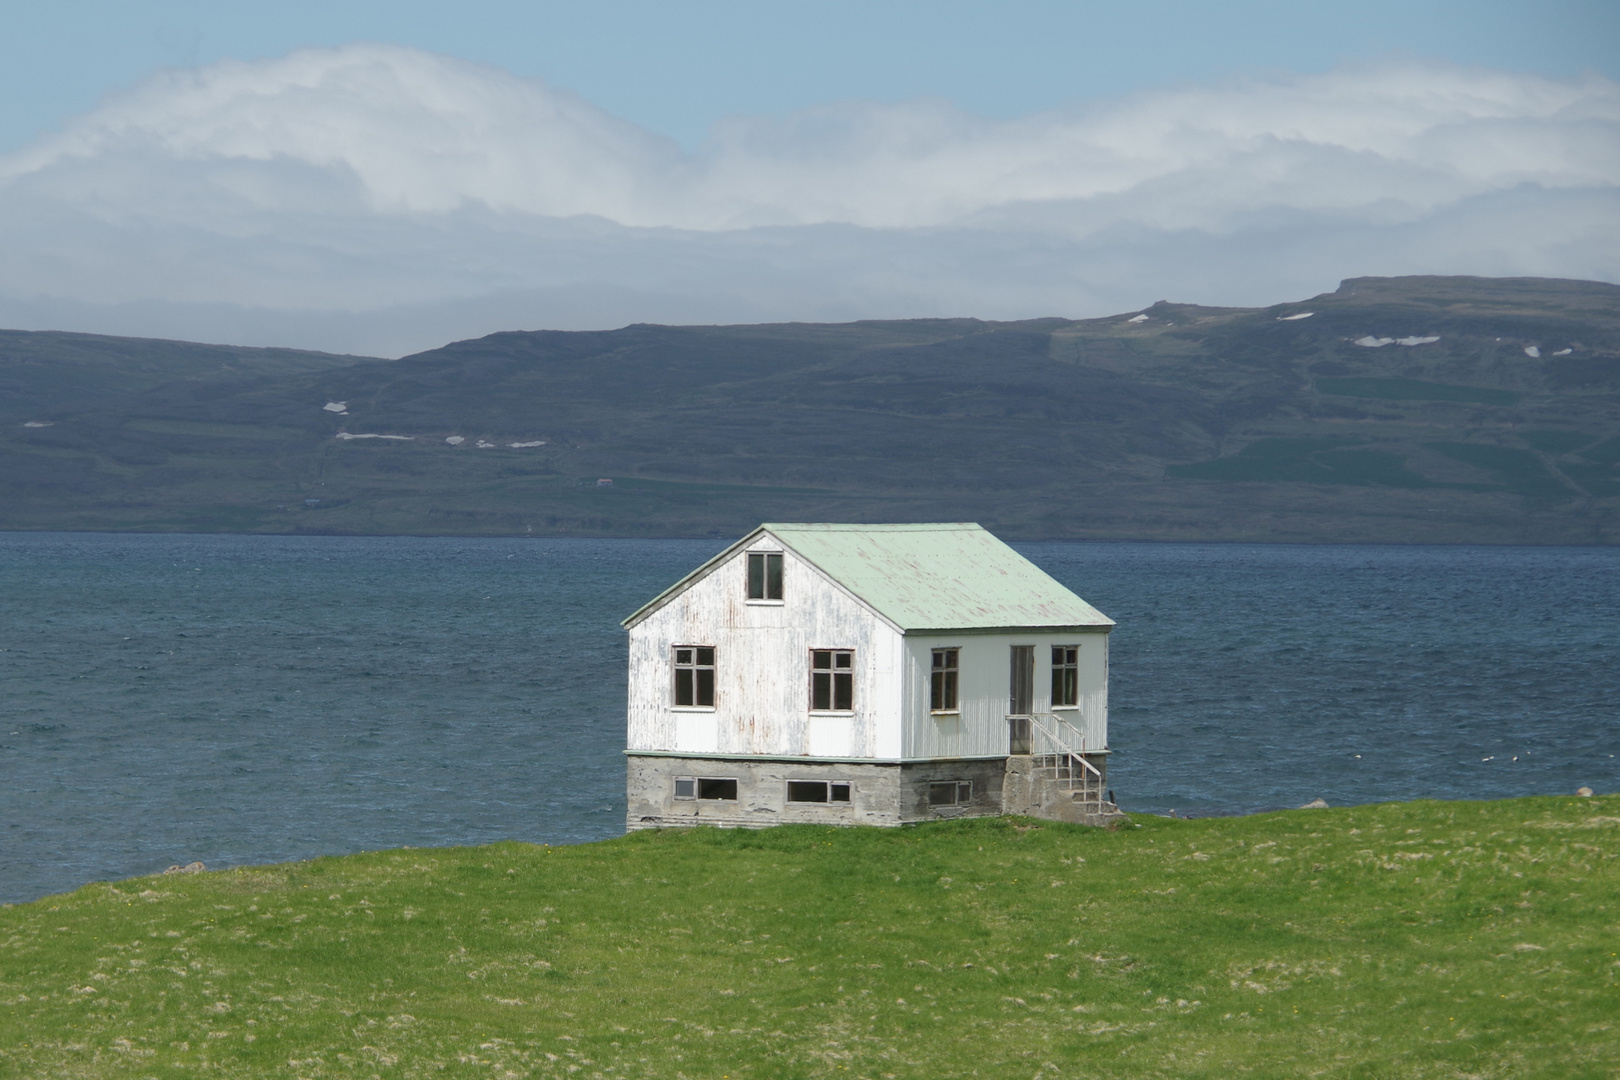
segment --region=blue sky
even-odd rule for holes
[[[0,2],[0,325],[395,354],[502,329],[918,316],[1085,317],[1133,311],[1158,299],[1255,306],[1308,297],[1351,275],[1427,273],[1620,278],[1620,2],[1425,2],[1041,3],[439,2]]]

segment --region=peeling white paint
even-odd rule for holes
[[[1107,632],[1100,628],[905,634],[767,532],[717,565],[630,627],[627,750],[691,754],[783,756],[886,761],[1007,755],[1011,647],[1035,645],[1035,712],[1050,712],[1051,646],[1079,646],[1080,700],[1077,707],[1056,710],[1083,734],[1088,752],[1104,750],[1107,744]],[[854,709],[846,714],[810,711],[811,650],[853,649],[855,682]],[[716,694],[713,709],[676,708],[673,703],[673,649],[690,645],[716,648]],[[959,648],[959,710],[937,716],[928,711],[933,648]],[[747,600],[747,552],[783,552],[783,601]]]

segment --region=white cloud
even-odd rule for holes
[[[396,46],[361,45],[161,74],[0,163],[0,321],[393,352],[502,328],[681,321],[929,315],[1104,314],[1165,297],[1210,303],[1265,303],[1306,296],[1359,273],[1519,273],[1620,279],[1620,85],[1596,77],[1567,81],[1417,62],[1169,90],[1006,122],[973,117],[939,101],[837,104],[776,118],[733,118],[692,155],[567,93],[491,68]]]

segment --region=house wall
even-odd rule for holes
[[[784,550],[768,533],[723,562],[630,630],[627,749],[702,755],[765,755],[849,759],[897,759],[901,751],[902,635],[790,551],[784,551],[784,598],[781,602],[748,601],[746,590],[746,552]],[[810,651],[816,648],[854,649],[855,709],[847,715],[810,712]],[[673,648],[678,645],[716,647],[716,701],[713,709],[677,709],[673,704]]]
[[[1088,752],[1107,747],[1107,695],[1108,633],[1095,630],[1059,630],[1034,633],[972,633],[908,635],[904,638],[903,726],[900,749],[906,759],[978,757],[1007,754],[1011,651],[1013,645],[1035,646],[1034,712],[1054,712],[1082,732]],[[959,648],[959,710],[954,714],[932,714],[929,709],[933,649]],[[1058,645],[1079,645],[1079,707],[1072,708],[1051,707],[1051,647]]]

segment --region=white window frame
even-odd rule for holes
[[[929,683],[930,715],[937,716],[961,715],[961,654],[963,650],[960,646],[944,646],[930,649]],[[943,677],[948,673],[955,675],[954,695],[955,703],[949,707],[937,709],[933,708],[933,691],[934,677],[937,673]],[[940,653],[953,653],[955,661],[954,668],[940,668],[934,666],[934,660]]]
[[[710,645],[679,644],[671,647],[670,655],[671,665],[670,706],[673,711],[684,712],[715,713],[718,697],[718,674],[717,649]],[[679,673],[684,670],[692,672],[692,704],[685,705],[679,704]],[[699,697],[699,682],[697,673],[703,670],[709,671],[711,678],[711,704],[697,704]],[[697,664],[698,650],[709,650],[711,663],[707,665]],[[692,663],[680,664],[679,657],[682,650],[690,650],[693,654]]]
[[[851,648],[812,648],[809,652],[809,712],[814,715],[831,715],[848,716],[856,713],[855,692],[855,650]],[[847,673],[849,680],[849,707],[837,708],[837,676],[844,673],[846,669],[838,665],[838,657],[848,655]],[[820,708],[816,707],[816,676],[823,673],[829,675],[828,700],[830,708]],[[816,653],[828,653],[832,655],[829,668],[817,668],[816,663]]]
[[[1059,704],[1054,693],[1049,704],[1052,711],[1065,710],[1077,710],[1081,709],[1080,700],[1079,677],[1079,660],[1081,652],[1081,644],[1055,644],[1049,647],[1054,651],[1060,649],[1068,650],[1072,649],[1075,654],[1075,661],[1072,666],[1065,664],[1062,669],[1074,670],[1075,686],[1075,702]],[[1060,665],[1053,663],[1051,667],[1053,676],[1060,669]]]
[[[754,606],[780,606],[784,605],[786,565],[783,551],[765,550],[747,552],[743,561],[744,569],[745,603]],[[762,596],[756,598],[752,593],[753,560],[757,557],[761,559],[762,569]],[[777,559],[779,595],[774,598],[770,596],[770,562],[772,558]]]

